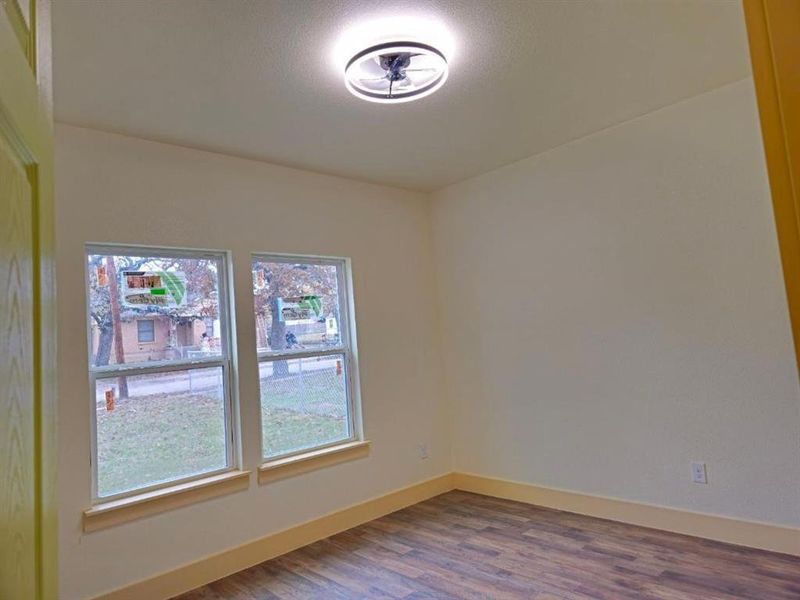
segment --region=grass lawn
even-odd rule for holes
[[[349,437],[349,428],[344,375],[336,375],[334,369],[306,372],[301,378],[295,375],[287,377],[267,377],[261,379],[262,415],[262,440],[265,456],[274,456],[302,449],[326,444]]]
[[[211,392],[206,395],[182,393],[176,394],[152,394],[118,401],[114,410],[108,413],[103,406],[97,413],[98,451],[98,490],[101,495],[107,495],[163,481],[223,468],[226,464],[223,402]]]
[[[97,413],[98,453],[98,487],[100,495],[108,495],[159,482],[223,468],[226,464],[223,402],[213,389],[193,393],[150,394],[119,401],[111,413],[99,406]],[[326,370],[303,374],[302,381],[296,375],[280,378],[269,377],[262,379],[262,410],[263,442],[266,455],[276,455],[349,437],[343,377]]]

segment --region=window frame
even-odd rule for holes
[[[147,318],[143,319],[137,319],[137,344],[150,344],[156,342],[156,333],[155,324],[156,320],[153,318]],[[148,340],[142,340],[141,338],[142,330],[140,324],[145,322],[149,323],[151,328],[149,332],[152,339]]]
[[[250,289],[252,294],[254,286],[252,267],[254,262],[268,262],[324,265],[337,267],[337,287],[339,306],[339,315],[340,343],[334,347],[316,350],[305,350],[259,351],[256,346],[257,371],[260,372],[260,365],[265,362],[342,355],[344,359],[343,369],[346,380],[349,437],[326,443],[266,457],[264,445],[264,430],[260,376],[258,381],[259,433],[259,444],[262,464],[269,463],[364,440],[357,347],[356,338],[356,329],[351,260],[346,257],[256,252],[251,255],[250,265],[251,279]]]
[[[241,460],[241,434],[238,419],[238,400],[236,380],[235,343],[235,326],[232,309],[234,305],[231,257],[230,251],[125,244],[85,243],[83,256],[84,264],[85,311],[87,338],[87,370],[89,375],[90,409],[90,437],[91,505],[94,506],[228,473],[239,469]],[[97,417],[96,394],[96,384],[98,380],[122,376],[133,376],[178,371],[187,371],[214,367],[221,368],[222,387],[225,422],[226,467],[156,483],[104,496],[98,495]],[[216,260],[218,267],[218,297],[221,351],[219,356],[173,360],[150,361],[121,365],[106,365],[98,367],[92,365],[92,324],[89,312],[91,304],[90,277],[88,260],[89,255],[142,256],[160,258],[182,258]]]

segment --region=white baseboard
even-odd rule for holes
[[[99,596],[94,600],[164,600],[322,539],[443,493],[453,489],[452,473],[444,475],[409,486],[329,514],[285,530],[225,551],[179,568]]]
[[[800,556],[800,529],[689,511],[545,487],[465,473],[456,472],[440,476],[349,507],[176,569],[99,596],[94,600],[164,600],[319,540],[454,489],[518,501],[545,507],[751,547]]]
[[[751,547],[800,556],[800,529],[654,505],[545,487],[465,473],[454,473],[454,487],[458,489],[601,518]]]

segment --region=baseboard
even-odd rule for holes
[[[735,544],[745,546],[800,556],[800,529],[660,506],[545,487],[465,473],[453,473],[453,484],[456,489],[533,504],[565,511]]]
[[[299,525],[97,597],[94,600],[164,600],[348,529],[454,489],[518,501],[560,510],[756,548],[800,556],[800,529],[683,510],[545,487],[465,473],[455,472],[424,481],[326,515]]]
[[[322,539],[443,493],[453,489],[453,474],[447,474],[409,486],[326,515],[321,517],[173,570],[96,597],[95,600],[164,600]]]

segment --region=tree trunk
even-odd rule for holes
[[[116,363],[120,365],[125,363],[119,300],[119,292],[117,274],[114,258],[111,255],[106,258],[108,275],[112,325],[114,334],[114,346]],[[128,392],[127,377],[119,377],[119,398],[128,398]]]
[[[108,321],[103,323],[99,329],[98,344],[94,362],[94,366],[105,366],[109,363],[114,331],[111,321]]]
[[[269,302],[271,314],[270,343],[270,347],[272,351],[279,351],[285,349],[286,345],[286,327],[284,322],[280,313],[279,298],[273,297]],[[273,361],[273,376],[277,377],[286,376],[289,374],[288,362],[285,360]]]

